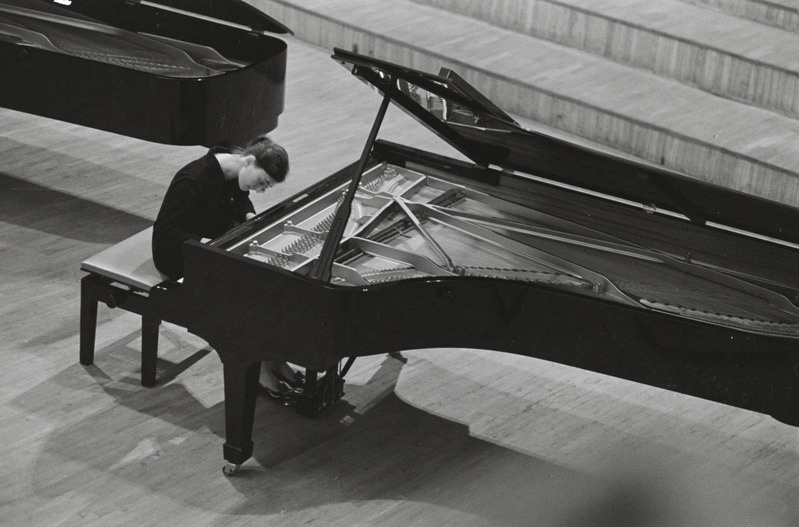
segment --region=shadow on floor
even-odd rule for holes
[[[95,243],[116,243],[142,230],[152,224],[152,220],[98,203],[75,196],[2,173],[0,173],[0,221],[19,225],[27,229],[34,229],[57,237]]]

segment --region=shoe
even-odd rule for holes
[[[280,371],[272,370],[272,372],[276,378],[289,386],[294,389],[298,389],[304,387],[305,383],[305,377],[303,373],[299,371],[296,371],[293,376],[293,379],[289,379],[284,376]]]
[[[282,404],[285,406],[291,405],[293,401],[291,392],[287,386],[281,382],[277,385],[279,386],[278,390],[274,390],[262,384],[259,384],[260,389],[266,398],[274,402]]]

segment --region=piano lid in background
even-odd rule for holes
[[[0,79],[0,106],[159,143],[209,146],[218,144],[241,145],[255,135],[274,129],[283,107],[286,54],[286,42],[265,34],[266,30],[284,33],[288,30],[269,16],[237,0],[222,1],[212,0],[196,1],[168,0],[163,3],[117,0],[0,0],[0,65],[5,73]],[[192,14],[185,10],[190,6],[196,8]]]
[[[80,0],[36,0],[37,2],[67,9],[72,12],[87,16],[117,26],[121,25],[125,14],[123,7],[127,6],[131,7],[148,8],[155,10],[170,10],[187,15],[193,15],[210,18],[220,21],[224,21],[251,29],[255,31],[285,34],[292,33],[290,29],[260,10],[240,0]],[[22,3],[29,4],[33,2],[28,1]]]
[[[436,75],[336,48],[332,58],[340,62],[356,76],[382,93],[388,94],[393,102],[477,164],[522,172],[554,183],[572,186],[654,212],[682,215],[695,224],[739,230],[799,245],[799,209],[701,181],[649,163],[595,149],[525,128],[454,72],[444,68]]]

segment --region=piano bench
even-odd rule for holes
[[[155,267],[152,259],[151,246],[152,226],[143,231],[81,262],[81,270],[89,273],[81,279],[80,344],[80,363],[84,365],[93,365],[98,305],[101,301],[111,308],[119,308],[140,315],[142,319],[142,353],[141,384],[146,387],[153,387],[156,382],[156,366],[160,320],[151,307],[149,300],[149,294],[152,288],[164,281],[166,277],[160,274]]]

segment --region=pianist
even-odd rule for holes
[[[177,172],[168,188],[153,227],[152,246],[153,260],[159,271],[172,279],[180,279],[183,275],[182,247],[186,240],[206,241],[220,236],[232,228],[255,215],[254,207],[249,197],[249,191],[263,192],[270,187],[284,181],[289,169],[288,155],[285,150],[265,135],[252,139],[244,148],[229,149],[221,147],[213,147],[203,157],[189,163]],[[289,402],[289,389],[280,379],[293,384],[301,382],[296,373],[285,363],[266,363],[262,365],[261,384],[268,398],[285,403]]]

